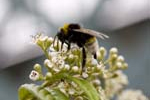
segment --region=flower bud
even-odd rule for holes
[[[43,42],[47,40],[48,38],[48,36],[44,36],[39,39]]]
[[[34,66],[34,70],[40,73],[42,73],[41,66],[40,64],[35,64]]]
[[[87,78],[89,75],[87,73],[83,72],[82,75],[83,78]]]
[[[39,38],[36,42],[37,45],[43,49],[44,47],[43,48],[43,43]]]
[[[84,100],[82,96],[79,96],[74,99],[76,100]]]
[[[123,69],[127,69],[128,68],[128,64],[127,63],[123,63]]]
[[[116,67],[118,68],[122,68],[122,63],[120,62],[116,62]]]
[[[73,72],[78,72],[79,70],[78,66],[73,66],[72,69]]]
[[[47,47],[47,42],[48,36],[41,36],[38,41],[38,45],[44,50],[45,50],[49,47]]]
[[[100,80],[96,79],[91,82],[96,86],[99,86],[101,84]]]
[[[104,47],[100,47],[100,49],[99,50],[101,55],[105,56],[106,54],[106,49]]]
[[[112,54],[112,55],[110,59],[112,60],[116,60],[118,56],[117,54]]]
[[[118,53],[118,49],[115,47],[114,47],[110,49],[110,54],[117,54]]]
[[[44,45],[46,51],[49,47],[50,47],[53,42],[53,38],[51,37],[47,38],[46,39],[44,42],[45,44]]]
[[[69,70],[70,68],[71,67],[67,64],[65,64],[64,68],[65,70]]]
[[[109,59],[110,61],[109,62],[110,66],[114,66],[116,62],[118,55],[117,54],[114,54],[110,55]]]
[[[118,55],[117,61],[124,62],[124,57],[120,55],[119,57]]]
[[[51,37],[49,37],[48,40],[51,44],[52,43],[54,39]]]
[[[73,53],[72,55],[71,53],[69,56],[69,59],[73,59],[74,57]]]
[[[46,75],[46,79],[50,79],[52,77],[52,73],[51,72],[47,72]]]

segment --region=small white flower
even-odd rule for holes
[[[32,36],[33,42],[34,43],[36,44],[42,36],[41,32],[40,34],[35,34],[37,35]]]
[[[47,59],[44,61],[44,65],[50,68],[53,68],[53,63],[49,62],[51,61]]]
[[[83,78],[87,78],[89,75],[87,73],[83,72],[82,75]]]
[[[49,48],[49,55],[54,56],[51,54],[55,53],[57,52],[53,52],[56,50],[52,47],[54,46],[52,44]]]
[[[125,75],[127,74],[125,74],[121,71],[117,71],[116,73],[119,77],[115,79],[117,79],[116,82],[118,81],[120,83],[124,85],[127,85],[128,83],[128,77]]]
[[[47,39],[51,42],[53,42],[54,39],[51,37],[50,37]]]
[[[59,56],[58,55],[58,52],[54,52],[54,50],[50,50],[53,52],[50,52],[50,56],[55,57]],[[51,48],[51,47],[50,46],[50,48]]]
[[[91,64],[93,65],[97,65],[98,63],[96,59],[92,58]]]
[[[65,60],[59,59],[57,63],[58,65],[63,66],[64,66],[65,62],[63,61]]]
[[[73,59],[74,57],[73,53],[72,55],[71,53],[69,56],[70,59]]]
[[[72,82],[71,81],[71,85],[75,88],[79,87],[78,86],[76,83]]]
[[[64,69],[64,65],[60,65],[59,67],[60,71],[62,69]]]
[[[53,56],[52,61],[52,62],[57,63],[59,60],[60,59],[56,56],[57,57]]]
[[[57,73],[61,72],[59,71],[61,70],[57,67],[54,67],[53,70],[54,71]]]
[[[47,59],[44,61],[44,65],[47,65],[47,63],[51,62]]]
[[[44,36],[38,39],[42,40],[40,41],[46,41],[48,38],[48,36]]]
[[[75,91],[73,88],[70,88],[68,91],[69,94],[72,95],[76,92]]]
[[[61,46],[61,42],[57,39],[56,39],[53,45],[54,49],[56,47],[60,48]]]
[[[58,85],[58,87],[62,93],[63,92],[65,95],[66,93],[65,86],[63,82],[60,82]]]
[[[101,70],[103,66],[102,64],[99,64],[95,67],[99,70]]]
[[[66,48],[68,47],[66,43],[65,44],[64,42],[63,47],[61,51],[62,53],[66,53],[68,49]]]
[[[32,70],[29,76],[29,78],[33,81],[35,81],[39,79],[40,77],[40,75],[37,71],[33,70]]]

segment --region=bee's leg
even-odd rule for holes
[[[67,48],[69,52],[70,48],[70,43],[68,43],[68,48]]]
[[[94,53],[94,59],[97,59],[97,55],[98,54]]]
[[[62,52],[64,42],[62,42],[61,45],[61,50]]]
[[[86,52],[84,46],[82,49],[82,72],[85,71],[86,58]]]
[[[66,43],[68,47],[67,48],[67,53],[70,49],[70,43],[67,41],[64,42]]]
[[[73,35],[71,35],[68,39],[68,52],[70,50],[71,40],[72,42]]]
[[[59,40],[57,38],[57,50],[58,52],[60,48],[59,47]]]

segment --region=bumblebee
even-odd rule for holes
[[[86,61],[86,52],[85,48],[93,55],[96,60],[97,56],[96,53],[98,49],[99,44],[98,46],[98,43],[96,37],[103,39],[108,38],[108,36],[104,34],[93,30],[87,29],[86,29],[82,27],[78,24],[77,24],[71,23],[73,24],[66,24],[62,27],[59,30],[56,36],[54,37],[56,37],[62,42],[61,49],[63,48],[63,44],[66,43],[68,46],[68,50],[70,49],[71,43],[73,43],[78,44],[76,45],[82,48],[82,59],[83,57],[82,64],[82,69],[85,65]]]

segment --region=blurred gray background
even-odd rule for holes
[[[150,0],[0,0],[0,100],[17,100],[18,96],[17,92],[20,85],[26,83],[31,83],[28,76],[33,67],[32,66],[39,61],[42,65],[45,58],[42,53],[40,49],[31,42],[31,35],[34,35],[38,32],[42,32],[49,36],[53,36],[57,33],[57,29],[65,23],[81,23],[84,27],[103,32],[110,36],[110,39],[103,41],[99,40],[101,46],[103,46],[109,49],[112,47],[117,47],[119,50],[119,54],[123,55],[128,63],[130,67],[124,72],[128,75],[130,83],[128,87],[135,89],[141,89],[145,95],[150,97],[150,34]]]

